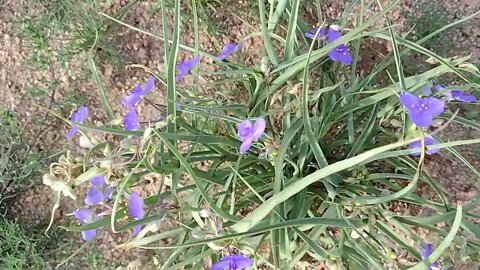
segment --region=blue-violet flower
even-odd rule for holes
[[[133,192],[129,195],[128,204],[127,215],[138,220],[143,219],[145,213],[144,212],[144,205],[143,200],[137,193]],[[136,225],[134,228],[133,235],[135,236],[139,233],[141,229],[141,225]]]
[[[231,54],[240,49],[243,47],[243,42],[241,42],[237,44],[233,43],[227,43],[225,44],[220,52],[220,54],[215,58],[220,61],[224,59]]]
[[[445,97],[446,97],[449,99],[467,103],[474,102],[477,100],[475,96],[473,95],[465,94],[463,91],[459,90],[451,90],[443,93]],[[443,86],[439,85],[434,85],[434,89],[438,92],[444,89]]]
[[[400,102],[408,112],[409,119],[416,125],[420,127],[426,127],[432,124],[433,119],[444,111],[445,102],[439,99],[431,97],[421,98],[409,93],[400,93]]]
[[[103,201],[107,201],[110,197],[112,192],[112,188],[109,186],[110,187],[105,187],[105,181],[103,176],[99,175],[99,176],[92,177],[90,180],[90,187],[85,198],[85,204],[93,206],[98,204]]]
[[[264,119],[259,118],[253,123],[247,119],[244,120],[238,124],[237,129],[239,139],[242,143],[240,147],[240,154],[245,153],[250,148],[254,141],[258,140],[263,134],[266,127],[266,123]]]
[[[90,211],[86,209],[79,209],[74,212],[75,217],[79,220],[82,225],[86,225],[91,223],[95,221],[96,216]],[[93,229],[89,230],[81,231],[83,240],[87,241],[93,238],[96,234],[96,229]]]
[[[341,37],[341,33],[337,30],[330,26],[327,31],[327,29],[322,27],[319,31],[317,26],[310,31],[305,33],[305,36],[311,38],[327,38],[327,44],[332,42]],[[352,63],[352,58],[346,46],[343,43],[329,51],[328,56],[333,61],[340,61],[342,64],[349,65]]]
[[[71,121],[80,124],[82,124],[85,119],[88,115],[88,108],[84,106],[82,106],[75,112],[71,115]],[[77,126],[73,126],[67,133],[65,136],[66,138],[70,140],[75,134],[79,129],[79,127]]]
[[[422,261],[425,260],[431,255],[432,251],[432,245],[427,243],[425,246],[425,248],[420,247],[419,250],[421,255]],[[438,267],[438,262],[436,261],[434,262],[425,268],[425,270],[432,270],[432,267]]]
[[[141,98],[149,92],[150,92],[153,87],[155,82],[155,77],[151,75],[148,79],[147,83],[143,87],[140,85],[135,86],[134,89],[131,90],[129,94],[122,99],[122,104],[127,107],[136,105],[141,99]]]
[[[199,56],[195,56],[194,58],[186,61],[183,61],[183,60],[177,63],[177,70],[176,81],[178,81],[182,79],[184,75],[186,75],[190,70],[194,68],[194,67],[199,61]]]
[[[137,118],[137,114],[134,107],[132,106],[128,106],[128,110],[129,109],[123,118],[123,123],[126,130],[133,131],[137,129],[139,125]]]
[[[426,147],[427,146],[432,145],[437,143],[435,140],[429,137],[424,137],[424,142]],[[410,144],[409,145],[408,147],[409,149],[421,147],[422,146],[421,139]],[[432,148],[434,149],[429,149],[425,151],[426,154],[431,155],[439,152],[441,150],[438,148]],[[414,152],[410,154],[413,156],[420,156],[420,150],[419,152]]]
[[[219,261],[215,263],[211,266],[210,270],[235,270],[248,268],[252,268],[253,266],[253,260],[247,257],[241,255],[233,254],[231,255],[225,256]]]

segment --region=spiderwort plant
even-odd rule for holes
[[[79,209],[74,212],[74,216],[79,220],[82,225],[86,225],[91,223],[95,221],[96,217],[90,210],[84,209]],[[81,232],[83,240],[87,241],[91,239],[95,236],[97,232],[95,228],[90,230],[85,230]]]
[[[231,255],[225,256],[217,262],[212,265],[210,269],[211,270],[235,270],[248,268],[252,268],[253,266],[253,260],[247,257],[241,255],[233,254]]]
[[[435,140],[430,137],[425,136],[424,139],[425,146],[433,145],[437,143]],[[418,140],[408,145],[408,147],[409,149],[422,147],[422,143],[421,140]],[[432,149],[428,149],[424,152],[428,155],[432,155],[439,152],[441,150],[438,148],[434,148]],[[421,152],[419,151],[418,152],[414,152],[410,154],[413,156],[420,156]]]
[[[81,106],[78,110],[71,115],[71,121],[75,123],[82,124],[85,119],[87,118],[88,114],[88,108],[85,106]],[[74,135],[78,132],[79,128],[78,126],[73,126],[67,133],[65,136],[68,140],[72,139]]]
[[[177,66],[177,70],[176,81],[180,81],[189,71],[195,67],[195,66],[199,61],[199,56],[195,56],[194,58],[186,61],[183,60],[178,62],[176,68]]]
[[[143,200],[136,192],[132,192],[129,197],[128,201],[128,205],[127,214],[130,217],[138,220],[143,219],[145,214],[144,211],[144,205]],[[131,235],[135,236],[139,233],[141,229],[141,225],[136,225],[134,228],[133,234]]]
[[[229,43],[225,44],[220,52],[220,54],[215,58],[220,61],[224,59],[230,55],[231,54],[243,48],[243,42],[241,42],[237,44],[233,43]]]
[[[110,186],[106,187],[105,182],[105,180],[103,176],[95,176],[90,179],[90,187],[88,191],[87,192],[85,199],[85,204],[92,206],[100,203],[109,200],[112,193],[112,189]]]
[[[242,143],[240,147],[240,154],[245,153],[250,148],[254,141],[257,141],[263,134],[266,127],[266,121],[262,118],[257,118],[253,124],[248,118],[239,123],[237,127],[238,135],[239,139]]]
[[[444,111],[445,102],[439,99],[431,97],[421,98],[409,93],[401,93],[399,96],[400,102],[404,107],[407,110],[410,121],[416,125],[420,127],[427,127],[431,125],[434,118],[439,115]]]
[[[428,243],[427,243],[424,248],[422,247],[419,248],[419,250],[421,257],[422,261],[427,259],[432,253],[432,245]],[[432,270],[432,267],[438,267],[438,262],[436,261],[434,262],[425,268],[425,270]]]

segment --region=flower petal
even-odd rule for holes
[[[262,118],[258,118],[255,122],[253,128],[253,140],[258,140],[263,134],[266,127],[266,121]]]
[[[65,138],[69,140],[71,140],[76,133],[77,131],[78,133],[79,127],[77,126],[73,126],[75,127],[70,128],[68,132],[65,134]]]
[[[186,61],[180,61],[177,65],[177,72],[176,81],[178,81],[192,69],[199,61],[199,56],[195,56],[193,59]]]
[[[87,241],[91,239],[95,236],[97,231],[95,230],[97,229],[93,229],[89,230],[81,231],[82,235],[83,240]]]
[[[253,135],[253,125],[251,121],[247,119],[244,120],[238,124],[237,128],[238,136],[240,141],[244,141],[248,139],[251,139]]]
[[[321,27],[319,31],[319,27],[316,27],[305,33],[305,36],[308,38],[314,39],[317,38],[324,38],[327,34],[327,30],[325,28]]]
[[[408,116],[411,122],[420,127],[427,127],[431,125],[433,120],[433,118],[430,114],[422,113],[413,110],[408,113]]]
[[[465,93],[459,90],[452,90],[450,93],[452,98],[459,101],[464,102],[471,103],[469,102],[474,102],[476,101],[476,97],[472,95],[464,94]]]
[[[328,30],[327,39],[328,43],[330,43],[337,39],[341,37],[341,35],[340,31],[336,30],[331,27]]]
[[[410,93],[406,92],[399,94],[399,98],[400,102],[404,107],[406,109],[409,111],[412,110],[418,110],[422,103],[422,100],[416,96]]]
[[[126,130],[135,130],[138,128],[139,124],[137,120],[137,115],[135,110],[133,106],[129,106],[129,111],[124,115],[123,122],[124,126]]]
[[[112,188],[113,187],[109,186],[105,189],[104,196],[104,200],[106,201],[110,199],[112,195],[113,191],[112,192]]]
[[[85,198],[85,204],[93,206],[99,204],[103,199],[103,195],[101,191],[96,187],[95,186],[91,186],[89,189]]]
[[[421,140],[419,140],[409,144],[408,148],[410,149],[414,148],[418,148],[422,146]],[[437,143],[435,140],[429,137],[424,137],[425,145],[426,146],[432,145]],[[441,150],[438,148],[432,148],[434,149],[429,149],[425,151],[426,154],[431,155],[439,152]],[[418,152],[411,153],[412,156],[420,156],[421,152],[420,151]]]
[[[72,114],[71,119],[71,121],[78,123],[82,123],[87,116],[88,116],[88,108],[85,106],[81,106],[76,112]]]
[[[236,254],[232,254],[224,257],[217,262],[218,263],[213,264],[210,270],[233,269],[239,269],[252,268],[253,266],[253,260],[247,257],[240,255]]]
[[[228,43],[224,45],[221,51],[219,56],[217,56],[217,60],[222,60],[226,57],[232,53],[236,50],[237,44],[233,43]]]
[[[153,76],[149,76],[148,80],[144,87],[142,87],[142,95],[144,95],[150,92],[151,90],[154,86],[155,81],[155,77]]]
[[[253,137],[250,138],[244,141],[243,142],[240,147],[240,154],[243,154],[248,151],[251,146],[253,143]]]
[[[74,212],[74,216],[81,222],[83,223],[91,219],[93,219],[93,213],[90,211],[86,209],[79,209]]]
[[[422,99],[422,103],[424,106],[424,112],[429,114],[433,117],[435,117],[439,115],[444,112],[445,102],[442,100],[436,98],[430,97],[426,98],[424,98]]]
[[[128,202],[128,208],[127,215],[130,217],[141,219],[144,217],[143,200],[136,192],[132,192],[129,197]]]
[[[349,65],[352,64],[352,58],[346,46],[342,44],[337,47],[337,52],[338,58],[341,63],[345,65]]]
[[[137,234],[141,231],[142,227],[141,225],[135,225],[134,228],[132,235],[134,236],[139,235]]]
[[[432,91],[430,87],[425,87],[427,88],[423,88],[421,91],[422,95],[427,96],[432,94]]]
[[[228,269],[228,270],[232,269],[231,266],[231,261],[223,260],[221,260],[215,263],[211,266],[210,270],[221,270]]]
[[[99,186],[103,186],[105,183],[104,177],[101,175],[97,175],[99,176],[95,176],[90,179],[90,184],[92,185]]]
[[[129,94],[122,99],[122,104],[125,106],[133,106],[137,104],[141,99],[141,95],[137,93],[133,93],[135,92],[132,90]],[[141,89],[140,85],[133,89],[140,89]]]
[[[337,53],[336,48],[333,49],[328,52],[328,54],[329,58],[333,61],[335,62],[339,60],[339,57]]]
[[[439,84],[433,86],[433,87],[436,92],[438,92],[442,90],[443,88],[443,86],[441,85],[437,85]]]

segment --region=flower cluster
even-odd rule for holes
[[[112,187],[110,186],[106,187],[104,177],[102,176],[95,176],[90,179],[90,187],[85,198],[85,205],[94,206],[107,201],[111,198],[112,192]],[[136,192],[132,192],[128,198],[127,216],[139,220],[144,217],[144,205],[143,200]],[[79,220],[82,225],[87,225],[94,222],[99,218],[93,211],[83,208],[74,211],[74,216]],[[96,229],[91,229],[82,231],[82,238],[86,241],[90,240],[96,235],[97,231]],[[141,231],[141,225],[135,225],[132,235],[136,236]]]
[[[305,36],[312,39],[320,39],[327,38],[327,44],[332,42],[341,37],[341,34],[337,26],[331,26],[327,28],[321,27],[316,27],[309,31],[305,33]],[[328,55],[331,60],[335,62],[339,60],[342,64],[349,65],[352,63],[352,57],[345,44],[342,43],[329,51]]]
[[[107,202],[111,198],[112,192],[112,186],[106,186],[104,176],[98,175],[90,178],[90,187],[85,197],[84,201],[86,205],[93,206],[97,205],[103,202]],[[99,218],[95,213],[90,210],[82,208],[75,211],[74,216],[79,220],[82,225],[87,225],[95,221]],[[92,239],[96,234],[97,230],[95,229],[88,230],[82,231],[82,238],[86,241]]]

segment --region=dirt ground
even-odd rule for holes
[[[28,41],[19,30],[18,20],[30,16],[40,16],[31,7],[31,2],[27,0],[8,2],[0,5],[0,105],[5,106],[15,113],[26,133],[33,143],[34,148],[48,156],[67,149],[76,149],[76,142],[68,142],[62,136],[68,127],[52,117],[45,118],[45,111],[36,106],[32,106],[32,102],[51,108],[66,116],[76,104],[72,103],[72,91],[74,96],[73,100],[80,100],[91,109],[89,123],[100,124],[105,121],[97,95],[95,82],[86,73],[88,66],[81,54],[67,62],[67,68],[62,68],[55,62],[47,70],[34,70],[26,64],[29,54]],[[425,170],[446,189],[450,200],[461,204],[478,195],[475,185],[480,179],[452,155],[442,154],[427,159]],[[239,11],[241,19],[230,15],[231,10],[217,9],[210,18],[216,24],[218,35],[212,37],[203,30],[199,41],[200,47],[208,52],[216,53],[224,42],[237,41],[252,31],[252,27],[258,29],[255,13],[249,12],[251,5],[246,1],[236,1],[234,9]],[[153,38],[122,27],[115,31],[110,41],[114,44],[122,63],[139,63],[162,72],[162,42]],[[32,180],[36,184],[24,193],[19,195],[12,209],[24,224],[35,226],[45,226],[48,222],[52,202],[50,190],[41,184],[41,178]],[[118,67],[103,61],[99,66],[103,83],[115,113],[120,116],[123,112],[119,102],[122,96],[136,84],[144,80],[147,74],[140,69],[126,66]],[[448,33],[455,41],[453,46],[446,51],[446,55],[454,55],[459,50],[471,52],[475,62],[479,64],[480,54],[480,15],[459,28]],[[108,260],[107,265],[126,266],[127,262],[140,258],[148,262],[153,254],[142,250],[124,252],[113,248],[124,236],[104,234],[95,243],[100,253]],[[123,20],[128,23],[155,33],[162,33],[160,11],[151,12],[156,6],[154,1],[141,1],[129,10]],[[480,10],[480,2],[472,0],[448,1],[444,5],[448,15],[446,22]],[[423,1],[401,1],[399,10],[391,14],[394,23],[399,25],[402,31],[407,31],[407,15],[421,15]],[[468,129],[452,124],[439,135],[445,140],[480,138],[480,131]],[[247,63],[254,63],[258,61],[262,44],[261,39],[256,38],[248,41],[237,60]],[[58,80],[54,96],[47,95],[37,100],[26,98],[28,89],[34,86],[46,86],[51,79]],[[475,168],[480,169],[480,146],[457,148]],[[326,1],[325,12],[332,20],[339,17],[346,4],[335,1]],[[139,114],[146,120],[159,118],[159,111],[147,105],[140,108]],[[67,203],[63,201],[56,219],[56,226],[67,219],[65,215],[75,209]],[[188,44],[193,44],[191,25],[188,21],[184,21],[181,42]],[[127,1],[121,0],[113,0],[111,5],[101,5],[100,9],[107,12],[125,6]],[[163,104],[164,89],[155,88],[157,95],[151,97],[153,102]],[[86,269],[78,266],[78,260],[65,264],[59,269]],[[60,38],[49,44],[53,49],[62,47],[64,44]],[[416,192],[428,197],[431,191],[421,186]],[[387,44],[375,43],[379,51],[389,52]],[[59,246],[69,244],[71,234]],[[65,257],[75,250],[64,249]],[[36,125],[36,119],[45,119],[41,125]],[[365,69],[369,67],[369,59],[364,59]],[[181,57],[187,57],[191,54],[182,51]],[[202,69],[209,63],[201,62]],[[60,261],[53,259],[52,266]]]

